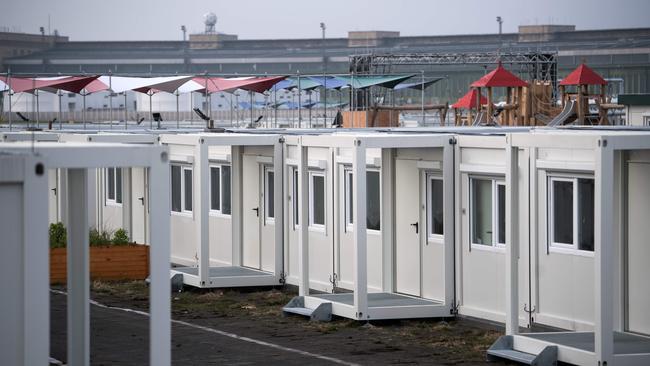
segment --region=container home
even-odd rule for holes
[[[299,295],[284,308],[285,312],[307,315],[314,319],[329,319],[332,314],[358,320],[453,316],[453,142],[453,136],[445,134],[414,134],[357,132],[318,136],[306,135],[295,138],[289,150],[288,165],[296,158],[296,173],[291,173],[294,189],[291,197],[292,215],[297,211],[297,246],[289,248],[289,256],[298,250],[297,261],[289,259],[290,267],[298,265]],[[339,270],[341,282],[346,278],[352,291],[332,294],[310,294],[312,273],[323,278],[326,273],[335,273]],[[320,201],[331,202],[331,220],[327,213],[326,204]],[[323,265],[332,266],[311,271],[311,265]],[[320,241],[327,236],[334,237],[334,245],[329,241]]]
[[[646,313],[650,305],[649,268],[650,252],[647,245],[648,230],[646,222],[650,209],[648,186],[650,182],[650,132],[591,129],[587,131],[537,131],[528,134],[510,135],[506,150],[506,251],[505,272],[506,334],[487,353],[493,357],[559,361],[582,365],[644,365],[650,362],[650,319]],[[535,320],[556,325],[569,331],[520,333],[517,325],[521,298],[531,298]],[[525,230],[530,233],[530,257],[515,243]],[[529,266],[532,274],[530,280],[523,276],[521,269]],[[521,282],[531,282],[529,292],[522,292]],[[530,178],[525,184],[516,184],[522,175]],[[528,204],[521,201],[522,192],[531,199]]]
[[[173,269],[173,273],[182,275],[184,283],[192,286],[204,287],[269,286],[280,284],[283,279],[282,230],[283,225],[282,200],[283,138],[276,134],[254,133],[203,133],[180,135],[161,135],[161,143],[169,146],[171,170],[171,207],[172,263],[178,266]]]

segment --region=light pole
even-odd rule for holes
[[[320,27],[322,31],[322,51],[323,57],[322,55],[323,65],[323,95],[324,117],[324,127],[327,126],[327,80],[326,76],[327,68],[327,61],[325,39],[326,26],[324,22],[320,22]]]
[[[498,48],[498,52],[497,52],[500,58],[500,54],[502,43],[502,27],[503,19],[501,16],[497,16],[496,19],[496,20],[498,24],[498,40],[499,44]]]
[[[186,39],[186,27],[185,25],[181,25],[181,28],[180,28],[183,34],[183,40],[185,43]]]

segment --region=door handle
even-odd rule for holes
[[[53,193],[56,197],[57,193],[57,188],[51,188],[51,191],[53,191]]]
[[[143,206],[144,204],[144,197],[139,197],[138,200],[140,200]]]
[[[252,210],[256,212],[256,216],[259,217],[259,207],[254,208]]]
[[[419,222],[417,222],[410,224],[410,225],[415,227],[415,231],[417,235],[419,232]]]

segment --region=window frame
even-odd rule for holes
[[[116,206],[121,207],[123,203],[124,196],[123,195],[123,181],[122,183],[123,173],[122,168],[116,167],[109,167],[104,169],[105,179],[105,204],[108,206]],[[113,191],[112,189],[113,198],[109,198],[111,193],[109,181],[110,177],[109,170],[113,170]],[[118,171],[120,172],[119,175],[119,197],[118,194]]]
[[[468,217],[469,223],[469,233],[470,249],[489,250],[503,252],[506,246],[505,243],[499,243],[498,239],[499,229],[498,230],[500,216],[498,211],[498,186],[505,186],[505,177],[499,176],[469,175],[468,193],[469,197],[469,213]],[[491,192],[491,231],[492,241],[490,245],[477,243],[473,243],[473,216],[474,208],[473,185],[475,180],[483,180],[490,181],[491,185],[490,194]],[[503,219],[505,220],[505,211]]]
[[[444,238],[444,192],[443,195],[443,201],[442,205],[443,213],[443,232],[440,234],[432,232],[433,228],[433,208],[431,204],[430,206],[432,192],[431,181],[440,181],[443,185],[443,191],[444,189],[444,183],[442,175],[440,173],[432,172],[425,172],[425,182],[426,186],[425,193],[425,201],[426,219],[427,241],[432,242],[441,242]]]
[[[308,227],[313,230],[320,231],[325,231],[327,226],[327,183],[326,176],[324,171],[309,171],[309,218]],[[318,224],[314,222],[314,196],[315,192],[313,187],[314,185],[314,177],[323,177],[323,214],[324,224]]]
[[[214,216],[231,217],[232,209],[230,213],[223,213],[223,206],[225,194],[224,185],[225,180],[224,177],[224,167],[229,167],[231,170],[231,179],[228,183],[230,186],[230,190],[232,193],[232,169],[231,164],[227,163],[210,163],[209,167],[210,175],[209,204],[210,203],[209,213]],[[218,175],[219,179],[219,187],[218,191],[219,197],[219,208],[215,210],[212,206],[212,169],[218,169],[219,171]],[[232,204],[232,198],[231,200],[231,206]]]
[[[192,216],[194,204],[193,200],[194,196],[193,187],[194,179],[193,170],[193,166],[189,164],[181,163],[170,163],[170,196],[173,197],[173,178],[171,174],[171,170],[174,165],[180,168],[180,194],[181,200],[180,204],[181,210],[179,211],[175,211],[171,207],[171,214],[183,216]],[[186,205],[187,199],[186,195],[185,172],[190,171],[192,178],[192,185],[191,189],[192,201],[192,210],[186,210]]]
[[[275,220],[275,213],[268,209],[270,200],[273,200],[273,206],[275,207],[276,202],[275,201],[274,192],[269,192],[269,175],[272,174],[274,178],[274,171],[273,166],[267,165],[263,165],[263,183],[264,187],[263,190],[264,216],[265,224],[274,224]],[[275,182],[273,182],[274,187],[275,189]],[[274,216],[269,216],[272,214]]]
[[[343,170],[344,172],[344,185],[343,189],[344,193],[344,224],[346,228],[346,232],[352,232],[354,224],[353,218],[353,206],[350,194],[352,192],[353,178],[352,166],[345,166]],[[381,168],[366,168],[366,174],[373,172],[379,174],[379,208],[380,216],[379,229],[366,228],[369,233],[380,233],[383,223],[383,215],[381,215],[383,204],[382,189],[383,183],[381,177]],[[366,188],[366,212],[368,212],[367,195],[368,193]],[[368,180],[366,176],[366,183]]]
[[[292,176],[292,203],[291,201],[293,214],[292,220],[292,224],[294,231],[300,226],[299,203],[299,193],[298,189],[299,179],[299,174],[298,167],[293,166],[291,172]]]
[[[579,248],[580,225],[578,221],[579,219],[579,185],[578,181],[581,179],[587,179],[594,180],[594,176],[587,174],[572,174],[552,172],[547,172],[546,177],[546,218],[547,216],[546,226],[547,244],[548,252],[575,254],[593,257],[595,250],[587,250]],[[572,244],[554,242],[554,192],[553,181],[571,182],[573,190],[572,195]],[[595,205],[595,192],[593,199]]]

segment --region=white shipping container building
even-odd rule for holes
[[[650,362],[650,281],[647,218],[650,213],[650,130],[617,128],[480,128],[461,128],[369,130],[235,130],[222,133],[163,133],[159,141],[169,149],[170,223],[172,274],[180,274],[185,284],[198,287],[269,286],[285,283],[297,286],[300,294],[284,310],[323,320],[335,315],[359,320],[467,316],[506,324],[506,334],[487,354],[531,363],[554,360],[577,364],[644,365]],[[134,237],[147,234],[151,212],[137,200],[150,194],[145,171],[121,171],[122,206],[110,205],[109,192],[117,187],[117,172],[112,175],[103,167],[94,175],[94,206],[88,220],[109,229],[128,228]],[[59,141],[106,141],[157,144],[157,135],[147,133],[130,135],[98,134],[60,135]],[[67,208],[60,197],[50,197],[50,222],[66,217]],[[67,191],[60,176],[50,174],[49,187]],[[2,141],[23,140],[32,134],[5,134]],[[53,137],[47,134],[34,134],[35,145]],[[541,333],[519,333],[519,327],[547,330]]]

